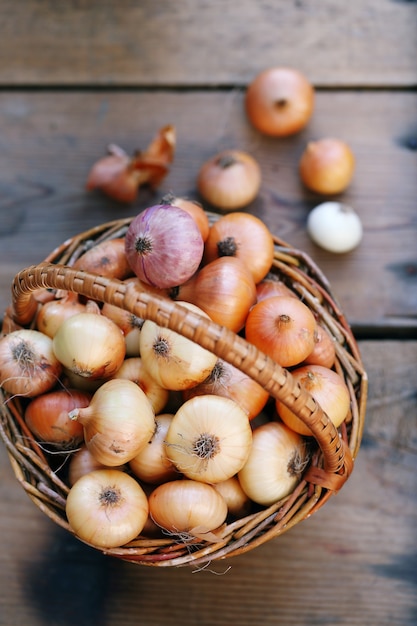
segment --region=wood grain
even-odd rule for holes
[[[306,73],[316,86],[412,86],[417,84],[417,5],[405,0],[351,0],[347,3],[330,0],[315,2],[296,0],[276,2],[243,0],[237,2],[216,0],[196,4],[189,0],[161,3],[150,1],[118,0],[54,2],[53,0],[16,2],[12,0],[3,0],[0,4],[0,58],[6,61],[0,64],[0,85],[9,85],[160,86],[193,86],[246,85],[260,69],[277,64],[297,67]]]
[[[297,136],[284,140],[275,140],[263,137],[248,125],[244,111],[242,90],[181,92],[161,91],[144,92],[0,93],[0,123],[2,130],[0,161],[0,211],[0,311],[8,305],[11,279],[20,269],[39,262],[54,248],[69,237],[92,226],[117,218],[135,214],[170,190],[177,194],[196,198],[196,176],[203,161],[222,148],[237,147],[251,152],[261,165],[263,180],[259,198],[247,209],[263,219],[274,233],[307,253],[318,263],[329,279],[348,319],[358,329],[376,328],[414,332],[417,327],[417,276],[415,200],[417,196],[416,153],[413,142],[417,137],[416,117],[417,95],[411,92],[365,92],[359,91],[317,92],[315,114],[308,128]],[[356,208],[363,222],[364,236],[361,247],[349,254],[336,257],[313,246],[306,233],[306,220],[309,210],[325,198],[303,190],[298,177],[298,161],[307,141],[324,136],[339,136],[350,144],[356,156],[356,173],[350,188],[338,198]],[[109,142],[116,142],[129,152],[145,147],[157,129],[172,122],[177,128],[177,150],[170,174],[157,191],[143,190],[137,202],[130,206],[118,205],[98,193],[87,193],[84,188],[87,174],[94,161],[105,153]]]
[[[416,397],[414,380],[405,374],[414,368],[417,358],[417,342],[381,342],[363,341],[360,346],[370,381],[369,408],[364,439],[352,476],[340,492],[314,515],[280,537],[246,554],[198,571],[188,568],[169,570],[148,568],[114,560],[88,548],[57,527],[31,503],[15,481],[3,447],[0,448],[0,606],[0,624],[6,626],[51,624],[60,626],[102,624],[107,626],[143,624],[150,625],[219,626],[237,622],[243,626],[255,624],[297,626],[332,624],[346,626],[414,626],[417,616],[416,587],[417,557],[416,550],[417,506],[415,496],[417,485]]]

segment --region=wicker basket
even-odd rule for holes
[[[344,379],[351,395],[351,410],[344,423],[337,430],[311,396],[295,383],[291,373],[261,353],[236,334],[201,317],[168,299],[131,290],[121,281],[74,270],[71,266],[84,251],[104,240],[124,236],[132,218],[102,224],[67,241],[51,253],[43,263],[23,270],[15,277],[12,288],[12,303],[4,317],[3,334],[20,326],[33,327],[37,306],[32,292],[40,288],[72,291],[97,301],[114,304],[138,316],[168,327],[193,340],[246,373],[268,390],[271,396],[283,400],[313,431],[317,445],[311,461],[301,480],[291,495],[267,508],[256,507],[256,511],[242,519],[233,520],[225,525],[221,539],[216,543],[198,541],[181,543],[174,536],[152,539],[141,536],[123,547],[99,551],[136,563],[157,566],[203,566],[212,561],[244,553],[281,534],[316,511],[329,497],[340,489],[351,473],[363,432],[367,393],[367,380],[356,342],[323,274],[306,254],[275,238],[275,259],[271,270],[305,302],[335,339],[337,356],[335,369]],[[60,526],[71,532],[65,513],[65,503],[69,488],[50,460],[33,439],[23,420],[24,400],[9,397],[2,392],[0,430],[16,478],[39,509]],[[211,221],[217,218],[210,214]]]

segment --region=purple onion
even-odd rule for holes
[[[160,288],[168,288],[175,287],[184,283],[195,273],[201,262],[204,249],[204,243],[199,229],[194,219],[184,210],[172,205],[155,205],[146,209],[136,216],[130,224],[125,237],[125,247],[127,259],[130,266],[139,279],[148,284]]]

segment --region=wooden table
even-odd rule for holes
[[[247,554],[203,570],[136,567],[94,552],[53,524],[31,502],[17,484],[3,446],[0,450],[0,622],[4,626],[81,625],[217,625],[224,624],[410,626],[417,624],[417,400],[417,168],[417,7],[415,2],[388,0],[258,2],[171,2],[41,2],[0,2],[0,207],[0,310],[8,306],[10,282],[17,271],[40,260],[67,238],[94,225],[136,213],[168,191],[196,198],[196,173],[204,160],[222,148],[237,147],[251,152],[262,166],[263,180],[259,197],[247,210],[261,217],[275,234],[307,252],[320,265],[332,285],[357,336],[370,382],[365,438],[350,481],[318,513],[275,540]],[[324,199],[301,188],[296,165],[307,140],[328,135],[347,140],[356,154],[357,168],[353,183],[340,198],[358,211],[364,224],[364,240],[353,253],[336,257],[317,248],[307,238],[305,224],[309,210]],[[120,206],[99,194],[84,191],[89,168],[112,141],[130,152],[145,147],[159,127],[174,123],[178,139],[176,155],[169,175],[157,191],[143,190],[133,206]],[[316,108],[310,124],[301,134],[281,141],[263,137],[250,126],[242,109],[246,86],[259,70],[277,64],[300,68],[316,86]]]

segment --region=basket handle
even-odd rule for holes
[[[281,401],[299,417],[311,430],[323,454],[324,468],[310,468],[306,479],[332,491],[338,491],[351,472],[353,462],[350,450],[340,437],[334,425],[311,395],[295,381],[291,373],[232,331],[166,298],[138,290],[133,284],[74,269],[69,266],[44,262],[27,268],[17,274],[12,285],[12,304],[11,315],[16,323],[26,325],[34,318],[38,305],[32,292],[40,288],[63,290],[73,292],[93,300],[111,304],[126,310],[140,318],[147,319],[172,330],[195,342],[248,375],[268,391],[271,396]]]

